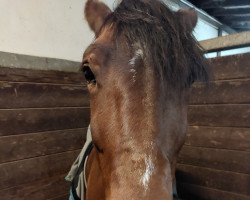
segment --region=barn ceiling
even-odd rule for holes
[[[250,0],[188,0],[197,7],[203,10],[209,14],[214,17],[222,23],[226,25],[239,32],[246,31],[250,30]]]

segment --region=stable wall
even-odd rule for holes
[[[76,73],[53,71],[44,71],[24,69],[5,68],[0,65],[0,192],[1,200],[8,200],[12,199],[19,200],[33,199],[38,200],[68,200],[69,185],[65,182],[64,178],[83,145],[89,120],[89,106],[88,93],[81,74]],[[178,158],[177,174],[178,190],[184,200],[246,200],[250,198],[250,95],[250,62],[249,64],[250,54],[212,59],[211,63],[214,69],[214,77],[208,88],[199,83],[193,85],[188,113],[189,129],[186,142]],[[46,66],[48,62],[36,58],[23,56],[19,58],[19,63],[25,63],[22,59],[28,60],[32,63]],[[64,62],[60,60],[53,60],[54,65]]]
[[[181,151],[178,159],[177,174],[178,190],[185,200],[250,200],[250,102],[250,61],[250,53],[246,54],[210,59],[214,75],[208,87],[196,82],[192,88],[188,113],[188,117],[189,127],[186,142]]]
[[[0,171],[0,200],[66,200],[69,196],[69,185],[64,179],[72,164],[77,157],[85,141],[85,135],[89,122],[89,102],[86,88],[83,82],[83,78],[81,74],[66,72],[33,70],[9,68],[5,68],[0,65]],[[29,57],[27,58],[32,64],[48,65],[36,58]],[[63,62],[53,60],[54,65]],[[20,63],[24,63],[23,57],[19,58]]]

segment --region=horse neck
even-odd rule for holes
[[[162,153],[158,151],[157,153],[152,149],[148,149],[142,150],[142,148],[137,145],[137,146],[133,148],[127,147],[119,147],[120,149],[113,152],[117,155],[103,156],[98,155],[100,161],[100,165],[102,170],[104,183],[105,187],[105,191],[106,199],[112,200],[119,199],[123,199],[124,196],[127,199],[133,199],[137,200],[142,199],[171,199],[172,193],[172,182],[171,165],[170,161],[163,157]]]
[[[178,150],[183,143],[185,135],[186,107],[185,103],[181,104],[181,100],[172,100],[163,104],[167,106],[160,106],[151,105],[144,102],[144,106],[139,100],[133,99],[133,101],[128,101],[122,105],[124,106],[119,112],[109,108],[110,115],[114,116],[110,118],[116,123],[108,123],[103,126],[101,135],[103,147],[103,152],[98,153],[98,158],[102,171],[105,188],[105,193],[108,199],[122,199],[125,193],[126,199],[130,198],[135,200],[143,198],[144,199],[172,199],[172,190],[173,168],[174,160]],[[119,121],[124,125],[121,128]],[[159,124],[159,118],[163,120]],[[177,116],[172,116],[174,112]],[[169,120],[164,121],[165,117]],[[148,107],[144,108],[146,103]],[[180,126],[180,122],[184,124]]]

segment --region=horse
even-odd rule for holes
[[[94,147],[90,153],[86,166],[86,180],[87,188],[85,196],[86,200],[114,200],[131,199],[136,200],[143,199],[172,200],[175,181],[175,172],[177,155],[184,143],[187,130],[187,109],[190,87],[194,81],[208,81],[207,63],[197,42],[193,37],[192,32],[197,23],[197,15],[194,9],[182,9],[178,11],[171,11],[163,2],[156,0],[121,0],[115,9],[111,11],[108,6],[97,0],[87,0],[85,7],[85,17],[90,27],[95,34],[95,39],[86,50],[83,55],[82,70],[87,82],[90,101],[90,125]]]

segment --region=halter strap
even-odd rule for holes
[[[71,191],[73,196],[75,200],[81,200],[78,196],[76,190],[78,184],[79,178],[79,176],[84,169],[86,167],[84,167],[86,163],[87,158],[91,152],[94,146],[92,141],[91,141],[88,146],[83,156],[83,159],[82,159],[78,169],[72,181],[71,186]],[[84,188],[86,191],[86,186],[87,188],[85,181],[84,182]],[[84,180],[86,180],[85,173],[83,173],[84,175]]]

